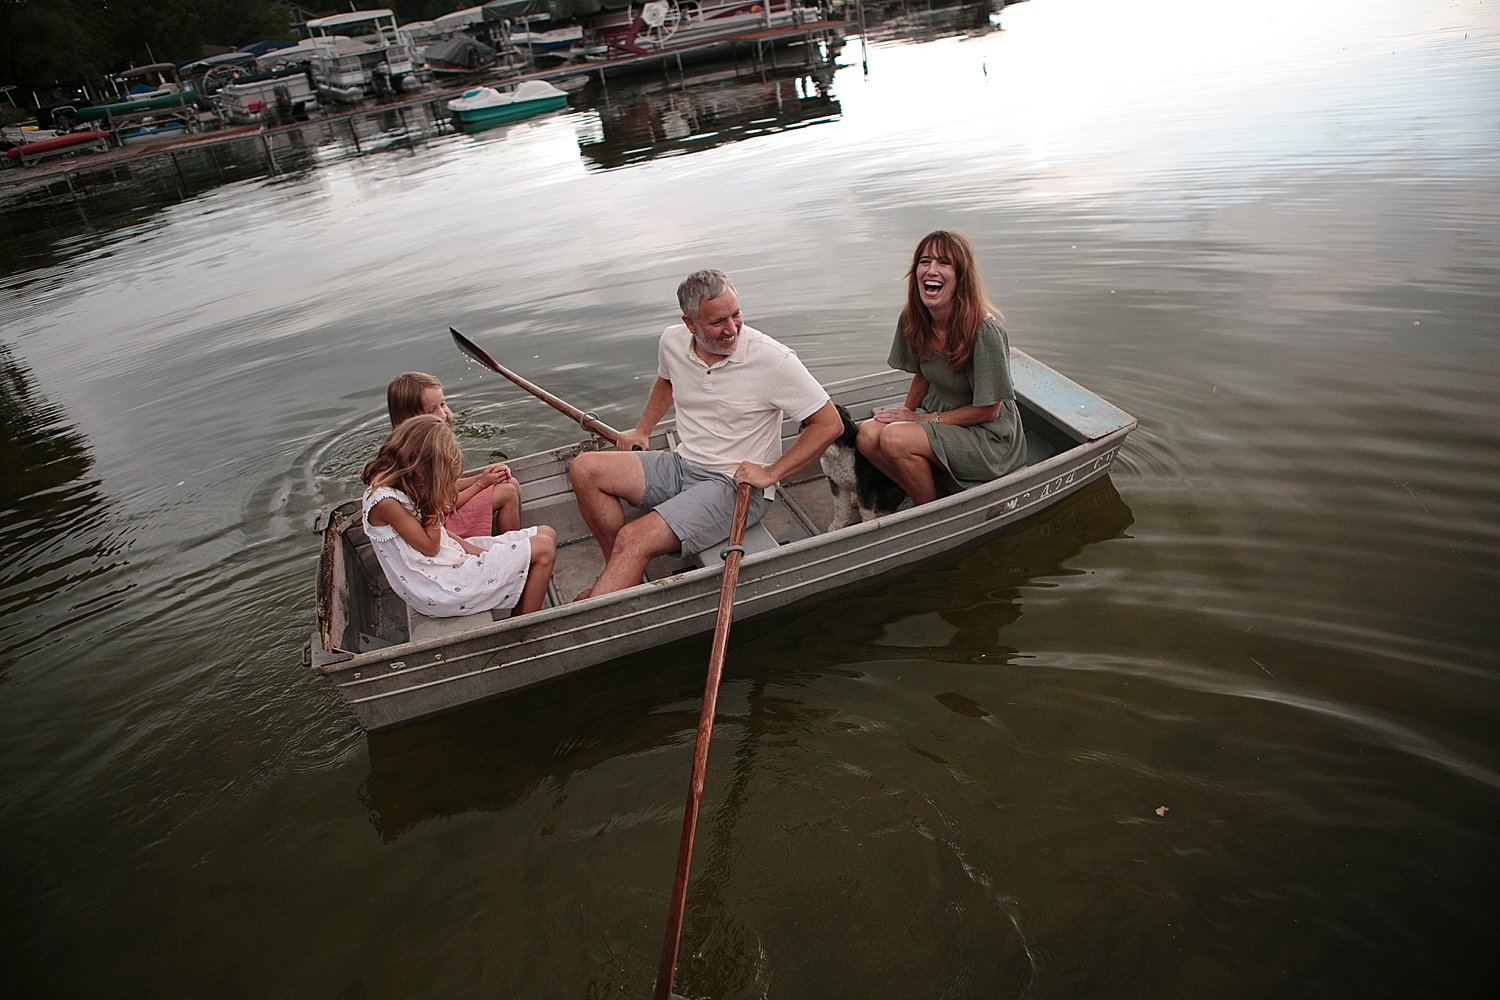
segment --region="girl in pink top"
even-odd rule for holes
[[[519,485],[502,462],[487,466],[474,476],[461,476],[458,480],[457,508],[447,517],[445,525],[451,533],[463,538],[496,535],[519,529],[521,522],[521,497]],[[421,372],[406,372],[389,383],[387,394],[388,411],[393,429],[412,416],[425,413],[439,416],[451,425],[454,417],[446,403],[442,385],[434,376]]]

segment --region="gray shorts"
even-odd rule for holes
[[[701,551],[727,539],[734,510],[736,488],[731,476],[703,469],[683,460],[676,453],[664,451],[643,451],[637,453],[645,472],[645,489],[641,506],[659,514],[680,541],[683,556]],[[752,488],[747,527],[756,524],[765,515],[771,504],[760,488]]]

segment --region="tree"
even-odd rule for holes
[[[24,95],[50,90],[56,85],[84,84],[98,93],[106,73],[157,61],[180,62],[200,57],[204,43],[238,46],[265,39],[293,37],[286,10],[269,0],[0,0],[0,73]]]

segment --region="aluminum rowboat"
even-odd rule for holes
[[[594,439],[508,462],[523,488],[526,523],[550,524],[558,533],[557,565],[547,607],[528,615],[498,620],[488,614],[437,620],[412,613],[391,592],[364,536],[357,499],[328,508],[317,521],[323,544],[317,573],[316,624],[303,658],[312,671],[327,680],[366,731],[379,731],[551,681],[655,646],[714,630],[721,564],[713,551],[685,559],[661,557],[648,566],[646,583],[623,591],[571,603],[567,599],[589,585],[602,567],[600,552],[584,525],[570,491],[566,469],[574,455],[606,445]],[[1032,357],[1012,349],[1012,369],[1028,443],[1028,464],[994,482],[863,523],[828,531],[833,507],[829,484],[816,462],[780,488],[773,509],[747,538],[735,606],[738,621],[818,598],[953,550],[965,549],[1042,510],[1107,473],[1136,419]],[[830,395],[860,421],[876,408],[901,403],[911,376],[886,372],[828,385]],[[652,448],[668,448],[674,439],[668,422],[652,437]],[[788,420],[782,438],[789,443],[799,428]]]

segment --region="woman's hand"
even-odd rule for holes
[[[898,422],[920,422],[922,415],[904,406],[883,408],[875,410],[872,416],[878,423],[887,424]]]

